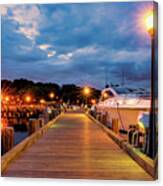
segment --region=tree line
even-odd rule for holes
[[[3,94],[10,95],[16,95],[22,97],[27,94],[29,94],[33,96],[35,98],[36,102],[41,99],[46,99],[44,100],[49,101],[52,99],[49,97],[49,93],[52,92],[55,94],[54,100],[61,100],[64,102],[68,102],[72,104],[75,103],[81,103],[85,102],[85,96],[83,93],[83,88],[85,87],[78,86],[74,84],[65,84],[61,86],[55,83],[48,83],[38,82],[34,82],[30,80],[24,79],[16,79],[12,81],[10,80],[3,79],[1,82],[1,89]],[[89,87],[91,91],[90,90],[90,94],[87,99],[88,99],[89,102],[91,99],[95,99],[98,100],[101,93],[101,91],[97,89],[90,87]]]

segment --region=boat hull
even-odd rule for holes
[[[138,122],[138,116],[143,112],[149,112],[149,108],[145,109],[146,108],[110,108],[106,107],[104,108],[99,108],[98,107],[97,112],[104,114],[106,114],[107,124],[108,126],[112,127],[112,119],[118,119],[119,121],[119,128],[122,129],[127,130],[129,129],[129,125],[134,124],[135,126]]]

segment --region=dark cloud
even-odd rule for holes
[[[144,7],[149,6],[150,2],[137,3],[108,3],[52,5],[23,5],[8,7],[3,5],[2,18],[2,78],[8,78],[12,79],[21,77],[35,80],[36,81],[47,81],[56,82],[62,84],[68,83],[85,84],[90,84],[100,88],[104,88],[106,68],[108,73],[109,81],[113,83],[120,83],[122,78],[122,71],[125,76],[126,82],[130,82],[133,86],[149,86],[150,72],[150,43],[149,38],[141,33],[137,28],[135,17]]]

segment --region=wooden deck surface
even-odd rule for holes
[[[16,160],[13,161],[8,168],[3,174],[2,176],[13,177],[13,176],[20,177],[30,177],[53,178],[74,178],[81,179],[79,178],[92,179],[110,179],[145,180],[152,180],[152,177],[148,174],[133,160],[114,142],[90,119],[86,115],[82,114],[72,113],[68,113],[62,115],[51,127],[44,136],[33,145],[25,151],[19,155]]]

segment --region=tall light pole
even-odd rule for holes
[[[86,98],[86,104],[87,106],[87,101],[89,100],[87,100],[89,93],[90,95],[90,88],[88,87],[84,87],[84,88],[83,92]]]
[[[155,115],[156,109],[155,111],[156,107],[155,102],[156,97],[155,92],[155,79],[156,75],[155,68],[155,41],[156,31],[154,27],[154,13],[153,11],[146,17],[145,21],[147,30],[150,36],[151,42],[151,101],[150,112],[149,129],[149,135],[148,150],[147,154],[152,158],[155,158],[157,150],[157,145],[156,138],[157,140],[156,133],[156,113]]]

